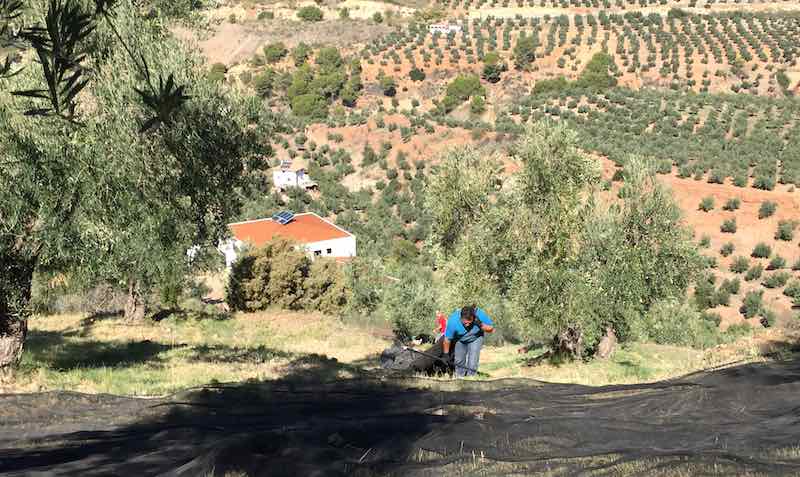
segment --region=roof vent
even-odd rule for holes
[[[284,211],[277,213],[272,216],[272,220],[282,225],[285,225],[291,222],[294,218],[294,213],[290,211]]]

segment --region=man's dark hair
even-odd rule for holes
[[[476,315],[475,312],[475,307],[476,306],[472,305],[470,306],[466,306],[462,307],[461,312],[461,318],[463,319],[467,319],[471,318],[474,319]]]

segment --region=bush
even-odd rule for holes
[[[702,314],[686,303],[673,299],[656,302],[642,320],[643,329],[641,332],[644,338],[659,344],[668,344],[694,347],[702,349],[717,345],[720,341],[718,326],[712,321],[704,318]]]
[[[396,83],[393,77],[380,74],[379,79],[379,84],[382,91],[385,96],[390,97],[395,96],[396,92]]]
[[[768,265],[767,270],[777,270],[782,269],[786,267],[786,260],[779,255],[775,255],[770,261]]]
[[[701,248],[706,248],[710,247],[711,239],[709,235],[703,235],[698,245]]]
[[[269,44],[263,48],[264,58],[266,62],[271,63],[275,63],[283,59],[288,54],[288,50],[282,42],[278,42]]]
[[[734,278],[732,279],[726,279],[721,283],[720,288],[725,289],[728,293],[732,295],[736,295],[739,293],[741,284],[739,278]]]
[[[419,82],[424,81],[426,77],[426,75],[424,71],[418,68],[415,67],[410,70],[409,77],[412,81]]]
[[[535,54],[537,39],[532,36],[520,36],[513,50],[513,56],[515,68],[520,69],[527,69],[532,64],[535,59]]]
[[[749,259],[743,256],[738,256],[731,261],[730,270],[735,273],[741,274],[748,270],[750,263]]]
[[[533,95],[542,94],[546,94],[563,91],[570,87],[570,83],[563,76],[552,79],[540,79],[535,82],[532,92]]]
[[[490,52],[484,56],[484,65],[482,73],[482,77],[487,81],[491,83],[497,83],[501,78],[501,74],[507,70],[506,66],[497,52]]]
[[[794,237],[794,232],[797,227],[798,222],[793,220],[780,220],[777,228],[774,239],[784,241],[792,241]]]
[[[257,17],[258,20],[270,20],[274,19],[274,12],[270,11],[260,11]]]
[[[695,304],[700,311],[715,307],[716,303],[714,299],[715,290],[714,283],[714,275],[710,275],[702,278],[695,284],[694,296],[693,296]]]
[[[480,83],[480,79],[475,75],[459,75],[447,86],[446,95],[442,102],[445,112],[450,112],[472,96],[485,96],[485,90]]]
[[[304,21],[313,22],[317,22],[323,20],[323,14],[322,10],[314,6],[305,6],[297,11],[297,17]]]
[[[759,219],[767,218],[773,215],[777,208],[777,203],[770,201],[764,201],[761,205],[759,209],[758,215]]]
[[[434,325],[433,318],[438,307],[436,297],[432,274],[428,269],[408,266],[401,268],[402,272],[396,281],[390,282],[383,287],[380,303],[380,313],[392,324],[395,336],[404,341],[423,335],[431,335]]]
[[[708,212],[714,209],[715,207],[715,200],[713,197],[709,196],[702,199],[698,207],[698,209],[704,211],[704,212]]]
[[[777,318],[776,314],[771,310],[765,309],[767,308],[762,308],[760,315],[760,320],[759,320],[761,324],[764,328],[768,328],[773,326],[776,324]]]
[[[762,311],[763,303],[763,291],[748,291],[745,296],[742,305],[740,308],[740,313],[746,318],[752,318],[758,315]]]
[[[760,264],[755,264],[748,270],[745,276],[745,281],[751,281],[759,279],[763,275],[764,267]]]
[[[575,82],[575,87],[590,89],[597,91],[604,90],[616,86],[617,82],[616,77],[609,72],[616,71],[616,67],[611,56],[604,52],[597,52],[592,57],[581,74]]]
[[[720,228],[721,232],[726,233],[736,233],[737,229],[737,222],[735,218],[731,218],[724,221]]]
[[[306,63],[311,53],[311,47],[301,41],[296,47],[291,50],[291,55],[296,68]]]
[[[772,250],[770,246],[762,242],[756,245],[752,251],[751,256],[755,258],[768,258],[772,254]]]
[[[780,271],[772,274],[765,278],[762,284],[764,287],[772,289],[775,288],[779,288],[785,286],[788,281],[792,276],[789,272],[784,271]]]
[[[262,98],[269,98],[272,94],[274,82],[274,73],[271,69],[256,76],[253,81],[253,86],[255,90],[257,95]]]
[[[227,70],[227,66],[221,63],[214,63],[210,68],[208,77],[210,81],[215,82],[220,82],[224,81]]]
[[[725,288],[721,286],[718,290],[715,291],[713,298],[715,306],[728,306],[730,303],[730,297],[731,293]]]
[[[381,13],[379,12],[375,12],[372,17],[373,21],[378,24],[382,23],[383,21],[383,17]]]
[[[326,118],[328,114],[328,105],[324,97],[313,93],[297,95],[291,101],[291,107],[292,111],[296,116],[305,118],[321,120]]]
[[[796,300],[800,297],[800,280],[793,280],[784,288],[783,293],[785,295]]]
[[[720,254],[724,257],[730,256],[733,252],[735,249],[734,243],[728,242],[723,245],[720,250]]]
[[[740,206],[741,202],[739,198],[730,198],[732,199],[728,199],[723,207],[723,210],[730,211],[734,211],[740,208]]]
[[[482,96],[473,96],[470,103],[470,109],[471,113],[477,115],[481,114],[486,111],[485,101]]]

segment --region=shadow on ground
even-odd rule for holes
[[[336,379],[340,372],[359,368],[317,355],[305,355],[290,362],[285,380],[210,386],[155,400],[63,393],[0,396],[0,474],[25,475],[43,471],[51,475],[293,476],[316,475],[498,475],[519,474],[576,475],[797,475],[800,471],[797,427],[800,422],[800,360],[728,367],[652,384],[597,387],[551,384],[527,380],[445,381],[360,374],[359,379]]]

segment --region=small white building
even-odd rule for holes
[[[262,246],[274,238],[283,238],[295,243],[304,248],[312,259],[316,257],[326,257],[342,260],[351,258],[356,256],[356,236],[314,213],[309,213],[294,214],[289,221],[272,218],[254,220],[229,224],[232,238],[221,243],[218,248],[225,257],[226,265],[229,269],[246,243],[254,247]]]
[[[450,33],[457,33],[462,31],[461,26],[457,24],[443,23],[439,23],[435,24],[429,24],[429,31],[431,34],[438,33],[446,35]]]
[[[282,161],[280,167],[273,171],[273,184],[276,189],[282,191],[290,187],[297,187],[307,189],[315,188],[319,185],[306,174],[306,167],[302,165],[292,167],[292,161]]]

